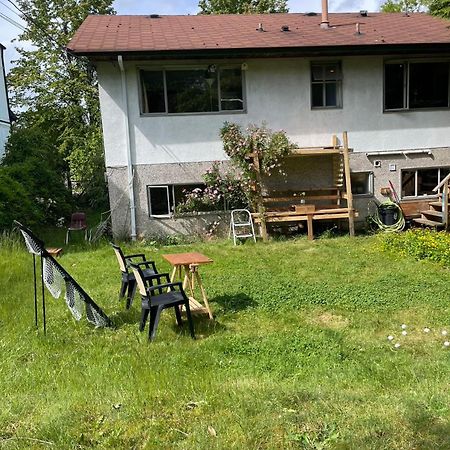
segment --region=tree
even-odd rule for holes
[[[419,12],[428,11],[432,15],[448,19],[450,19],[450,0],[387,0],[381,7],[381,11],[390,13],[393,12]]]
[[[449,19],[450,19],[450,0],[433,0],[430,4],[429,6],[429,10],[430,14],[444,18]]]
[[[391,13],[406,12],[410,13],[422,11],[426,8],[426,1],[416,0],[387,0],[381,7],[381,12]]]
[[[98,93],[96,72],[87,59],[76,57],[66,53],[64,48],[88,14],[113,14],[112,0],[92,0],[88,2],[84,0],[16,0],[26,24],[26,30],[18,37],[22,41],[28,41],[34,46],[30,49],[16,48],[20,56],[10,73],[8,79],[11,90],[11,104],[19,114],[20,121],[31,127],[39,126],[56,134],[56,148],[66,162],[67,179],[77,181],[78,193],[93,197],[98,195],[99,181],[101,190],[105,193],[105,185],[103,179],[104,168]]]
[[[290,10],[287,7],[287,0],[200,0],[198,5],[201,10],[200,14],[241,14],[252,13],[256,14],[265,13],[286,13]]]
[[[71,208],[71,197],[64,178],[64,167],[66,163],[57,150],[55,136],[51,129],[39,126],[31,127],[23,127],[14,125],[7,143],[5,153],[0,166],[0,229],[9,228],[14,220],[24,221],[31,226],[38,223],[54,223],[62,216],[69,215]]]

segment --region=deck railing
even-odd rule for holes
[[[442,187],[442,194],[441,198],[442,206],[441,211],[442,209],[442,220],[444,224],[446,229],[448,228],[449,218],[449,206],[448,208],[449,200],[449,196],[450,172],[433,190],[433,192],[438,192]]]

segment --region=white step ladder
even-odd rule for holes
[[[233,236],[234,246],[237,242],[237,239],[246,238],[253,238],[254,242],[256,242],[256,240],[253,222],[251,214],[247,209],[236,209],[231,211],[230,232]]]

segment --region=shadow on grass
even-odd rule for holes
[[[224,312],[236,312],[245,310],[257,306],[257,302],[249,296],[245,294],[227,294],[225,295],[217,296],[210,300],[220,306]]]
[[[432,413],[428,405],[422,404],[415,404],[410,410],[409,420],[414,431],[414,448],[423,448],[446,449],[450,448],[450,426],[448,421],[444,421],[440,418]]]
[[[193,318],[194,329],[197,339],[200,339],[208,337],[219,332],[225,331],[226,327],[218,321],[209,319],[209,318],[206,314],[198,315],[193,314],[192,318]],[[190,334],[187,319],[183,313],[183,324],[181,329],[175,322],[172,327],[174,331],[179,333],[183,335],[189,336]]]
[[[141,312],[137,309],[132,307],[130,309],[126,310],[123,302],[123,310],[114,314],[114,315],[110,316],[115,328],[119,328],[126,324],[139,324],[141,316]]]

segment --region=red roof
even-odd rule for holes
[[[157,18],[146,16],[88,16],[69,43],[68,48],[76,54],[102,54],[124,52],[156,52],[212,50],[259,49],[282,49],[325,47],[360,47],[365,46],[450,44],[450,21],[433,17],[423,13],[412,14],[408,16],[400,13],[369,13],[366,18],[357,13],[338,13],[329,15],[330,29],[320,28],[321,14],[311,16],[300,13],[290,14],[161,16]],[[356,23],[360,23],[361,34],[356,33]],[[280,31],[283,25],[289,26],[289,31]],[[256,31],[261,22],[264,32]]]

